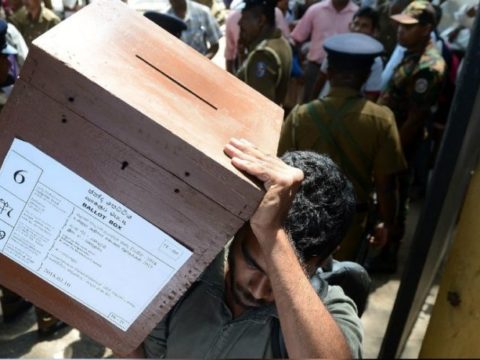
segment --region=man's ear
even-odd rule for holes
[[[430,36],[430,35],[433,30],[433,26],[430,24],[426,24],[425,26],[424,24],[422,31],[422,36],[423,34],[426,38],[426,36]]]
[[[324,262],[325,262],[329,259],[323,259],[323,260],[318,256],[314,256],[304,263],[305,267],[305,269],[309,277],[313,276],[313,275],[319,267],[322,267]]]
[[[262,28],[263,27],[267,25],[267,17],[263,14],[261,14],[259,18],[259,24]]]

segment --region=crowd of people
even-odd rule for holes
[[[422,196],[428,185],[428,172],[433,167],[478,5],[476,0],[455,8],[450,0],[431,3],[424,0],[250,0],[218,1],[170,0],[170,8],[164,13],[149,11],[145,16],[176,36],[210,60],[218,53],[220,37],[225,36],[225,69],[284,109],[285,115],[276,157],[266,155],[245,140],[233,139],[224,149],[235,166],[264,181],[267,191],[264,199],[248,224],[244,226],[196,283],[132,356],[202,357],[361,357],[360,303],[347,287],[335,286],[327,274],[341,260],[362,264],[370,272],[396,272],[398,251],[404,234],[409,201]],[[1,106],[5,103],[26,56],[32,40],[83,6],[83,2],[69,0],[62,15],[54,12],[49,0],[3,0],[0,24]],[[3,288],[2,304],[4,320],[9,320],[28,307],[26,301]],[[40,330],[47,334],[58,326],[56,319],[38,309]],[[368,249],[373,246],[381,249],[370,257]]]
[[[399,246],[404,235],[409,201],[423,196],[426,190],[429,170],[433,167],[453,96],[459,71],[479,4],[474,1],[453,6],[452,1],[372,0],[325,0],[319,1],[236,0],[225,4],[230,9],[225,22],[225,69],[285,109],[286,118],[282,131],[278,154],[291,150],[314,150],[332,157],[353,183],[357,199],[357,210],[354,223],[336,255],[337,259],[361,262],[372,272],[395,272]],[[204,46],[196,46],[187,36],[193,17],[169,10],[187,29],[181,33],[181,39],[210,58],[212,53],[205,51],[207,45],[217,48],[218,38],[204,34]],[[367,239],[381,248],[379,255],[369,259]],[[207,31],[215,19],[210,11],[202,28]],[[192,4],[193,0],[171,0],[173,10],[176,3]]]
[[[469,35],[478,6],[475,2],[464,4],[451,16],[450,24],[442,24],[444,31],[439,31],[443,10],[450,11],[448,2],[433,4],[427,1],[396,0],[375,2],[346,0],[325,0],[317,2],[277,4],[275,0],[244,0],[239,7],[243,10],[233,10],[226,21],[226,68],[242,80],[286,110],[278,151],[279,155],[292,150],[312,150],[332,157],[353,183],[357,199],[357,209],[354,222],[336,254],[336,259],[356,261],[365,265],[370,272],[396,272],[398,248],[405,233],[405,224],[410,198],[422,197],[426,190],[429,170],[433,167],[455,88],[459,68],[466,49],[466,42],[458,47],[458,35]],[[368,240],[382,249],[376,257],[368,257]]]

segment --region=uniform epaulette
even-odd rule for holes
[[[27,18],[28,14],[25,8],[26,7],[22,7],[14,13],[13,13],[9,19],[9,22],[13,23],[14,25],[16,24],[23,23]]]

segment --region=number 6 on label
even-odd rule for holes
[[[16,152],[9,150],[0,170],[0,188],[5,190],[12,194],[23,202],[27,202],[41,175],[43,170],[38,166]],[[14,144],[18,141],[19,140],[15,140]]]
[[[25,181],[25,176],[23,174],[28,172],[25,170],[17,170],[14,174],[14,176],[13,177],[15,182],[19,184],[23,184]]]

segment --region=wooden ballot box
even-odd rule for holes
[[[260,186],[233,168],[222,147],[231,137],[246,138],[271,154],[276,152],[283,110],[145,18],[116,0],[97,0],[34,41],[20,77],[0,119],[0,157],[3,161],[0,177],[0,283],[120,354],[125,354],[137,347],[202,272],[255,209],[264,194]]]

